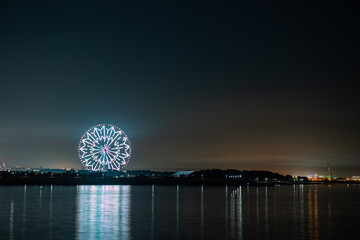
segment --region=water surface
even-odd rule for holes
[[[245,187],[175,186],[30,186],[0,186],[0,239],[141,239],[315,239],[340,239],[352,233],[357,234],[358,218],[360,211],[360,185],[346,185],[339,184],[330,186],[324,185],[305,185],[270,187]]]

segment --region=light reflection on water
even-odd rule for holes
[[[180,228],[179,223],[180,225],[179,220],[179,187],[181,186],[177,185],[176,190],[176,239],[180,238],[179,237],[179,226]]]
[[[1,239],[37,239],[180,239],[332,239],[341,238],[346,234],[356,233],[358,213],[360,209],[360,187],[356,185],[347,186],[338,184],[330,187],[322,185],[302,185],[271,187],[234,187],[178,186],[0,186],[0,225]]]
[[[78,186],[77,193],[76,233],[77,239],[114,239],[129,239],[130,233],[130,186]]]
[[[14,213],[14,202],[12,199],[11,204],[10,211],[9,226],[9,239],[13,239],[13,227],[14,215],[13,217]]]
[[[154,239],[154,219],[155,215],[154,210],[154,206],[155,202],[154,201],[155,191],[155,187],[156,186],[152,185],[151,201],[151,239]]]

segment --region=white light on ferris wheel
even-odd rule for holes
[[[82,137],[79,144],[79,157],[81,161],[85,168],[92,171],[121,170],[127,165],[130,159],[131,155],[131,144],[127,136],[124,131],[117,127],[112,125],[106,124],[99,124],[86,131]]]

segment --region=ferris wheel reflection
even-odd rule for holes
[[[108,239],[106,238],[115,239],[130,239],[130,186],[78,186],[77,193],[77,203],[76,226],[76,233],[77,239]]]

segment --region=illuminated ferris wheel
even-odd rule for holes
[[[86,131],[82,137],[79,144],[79,157],[86,170],[94,171],[121,170],[128,164],[131,156],[131,144],[127,136],[124,131],[117,127],[112,125],[106,124],[99,124]]]

